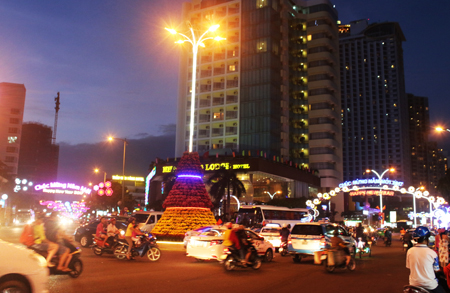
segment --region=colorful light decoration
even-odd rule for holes
[[[97,186],[96,184],[93,188],[94,191],[97,191],[97,194],[100,196],[106,195],[107,196],[112,196],[113,192],[112,187],[112,183],[109,181],[105,181],[107,182],[100,182]]]
[[[33,182],[29,181],[26,179],[22,179],[16,178],[15,181],[16,186],[14,188],[14,192],[19,192],[20,190],[27,191],[29,187],[31,187],[33,184]]]
[[[179,175],[176,177],[181,178],[193,178],[202,179],[202,176],[198,175],[194,175],[182,174],[184,175]]]
[[[49,209],[60,212],[62,216],[74,219],[78,218],[90,208],[86,207],[84,202],[81,202],[75,201],[71,203],[67,201],[67,202],[63,203],[62,201],[40,201],[40,205],[46,206]]]

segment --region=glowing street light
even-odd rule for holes
[[[281,194],[282,192],[281,191],[277,191],[272,194],[270,192],[266,191],[263,192],[269,195],[272,200],[276,194]]]
[[[436,127],[435,129],[437,132],[441,132],[445,131],[450,132],[450,129],[446,128],[448,129],[443,129],[445,128],[438,126],[440,127]]]
[[[103,182],[106,182],[106,171],[102,171],[104,174],[104,178]],[[95,173],[99,173],[101,171],[97,168],[95,168],[94,171]]]
[[[395,170],[394,168],[391,168],[384,170],[382,174],[380,175],[379,173],[374,170],[368,169],[367,168],[366,173],[368,173],[372,172],[376,174],[379,179],[380,191],[379,190],[380,202],[380,212],[383,213],[382,195],[382,187],[381,189],[382,183],[382,179],[384,175],[388,172],[395,172]],[[383,226],[384,223],[382,222],[381,226]]]
[[[126,149],[126,145],[128,144],[126,139],[118,138],[110,136],[108,139],[111,143],[114,140],[118,140],[123,141],[124,144],[123,149],[123,160],[122,185],[122,205],[126,204],[125,203],[125,182],[125,167]],[[105,176],[106,178],[106,174],[105,172]]]
[[[193,27],[189,22],[189,29],[193,38],[188,37],[184,34],[180,33],[173,29],[169,28],[164,28],[173,35],[177,34],[184,37],[174,43],[181,44],[188,42],[192,44],[193,50],[193,64],[192,75],[191,98],[190,120],[189,143],[189,152],[193,151],[194,122],[195,106],[196,82],[197,60],[198,51],[199,47],[205,47],[204,41],[211,39],[218,41],[225,40],[225,38],[219,37],[205,37],[208,33],[216,31],[220,25],[213,25],[197,39]]]

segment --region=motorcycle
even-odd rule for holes
[[[406,293],[430,293],[429,291],[421,287],[409,285],[405,285],[403,288],[403,292]]]
[[[119,245],[119,240],[118,242],[119,237],[120,236],[116,235],[113,237],[108,237],[106,240],[95,237],[95,233],[94,236],[92,249],[95,255],[100,256],[104,253],[113,254],[118,245]]]
[[[391,238],[387,237],[384,237],[384,243],[386,247],[390,247],[391,246],[392,242]]]
[[[351,257],[350,261],[348,265],[346,265],[346,256],[345,252],[341,249],[327,249],[323,251],[322,258],[325,268],[325,270],[330,273],[334,272],[335,268],[342,269],[347,269],[351,271],[355,270],[356,266],[356,264],[353,254]]]
[[[69,263],[68,267],[72,271],[66,272],[60,271],[56,269],[56,265],[53,267],[49,267],[49,271],[50,275],[68,275],[73,278],[78,278],[81,274],[83,270],[83,264],[80,258],[81,250],[73,245],[69,242],[65,240],[65,245],[70,249],[71,259]],[[28,247],[45,258],[47,257],[47,251],[43,251],[36,249],[32,247]],[[59,256],[57,253],[50,261],[54,264],[59,264]]]
[[[239,267],[243,268],[250,267],[255,270],[258,270],[261,266],[261,260],[254,246],[252,244],[250,248],[251,250],[251,255],[249,259],[250,264],[249,265],[243,264],[241,258],[240,258],[238,250],[228,247],[224,248],[223,254],[221,258],[224,259],[224,267],[226,271],[231,271],[235,269],[235,267]]]
[[[287,247],[287,241],[283,241],[282,243],[281,241],[281,244],[278,251],[279,251],[280,255],[284,257],[285,256],[288,254]]]
[[[371,256],[371,249],[372,241],[362,241],[362,239],[360,236],[358,239],[356,250],[356,254],[360,253],[359,254],[359,256],[361,259],[363,254],[369,254],[367,255]]]
[[[151,234],[144,234],[136,236],[140,239],[140,243],[137,247],[133,247],[131,251],[131,257],[135,257],[139,256],[142,257],[146,255],[150,261],[156,261],[160,259],[161,253],[160,249],[156,243],[156,238]],[[129,247],[128,243],[123,238],[118,240],[119,243],[114,250],[114,254],[116,258],[121,260],[126,258]]]

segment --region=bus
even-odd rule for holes
[[[236,223],[241,224],[248,227],[260,227],[264,226],[268,224],[277,224],[281,226],[284,224],[290,225],[292,227],[297,223],[309,222],[313,219],[311,215],[306,208],[291,208],[275,206],[265,205],[245,205],[240,207],[236,217]]]

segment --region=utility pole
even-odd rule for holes
[[[57,95],[58,96],[54,98],[55,102],[55,114],[54,129],[53,133],[52,144],[55,144],[56,140],[57,124],[58,117],[58,113],[60,108],[60,94],[58,91]]]

